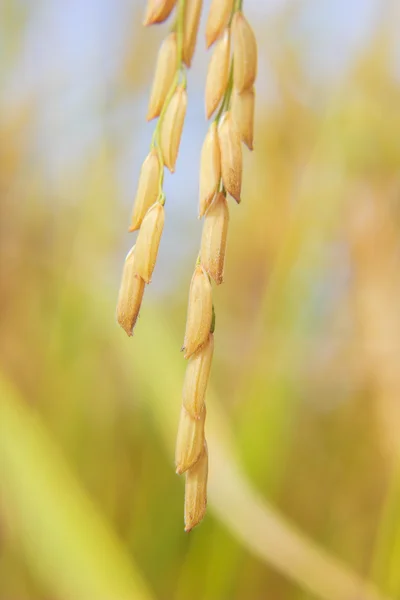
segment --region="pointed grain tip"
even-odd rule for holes
[[[196,45],[200,19],[201,15],[203,0],[188,0],[186,3],[184,19],[183,50],[183,59],[188,68],[191,68],[192,60]]]
[[[148,0],[146,13],[143,21],[143,25],[147,26],[164,22],[168,18],[174,7],[176,3],[176,0]]]
[[[185,531],[189,531],[199,524],[204,517],[207,505],[207,489],[208,467],[208,458],[207,447],[205,443],[203,452],[194,467],[188,470],[186,474],[185,495]]]

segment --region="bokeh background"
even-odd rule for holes
[[[157,267],[132,339],[115,325],[115,306],[123,260],[134,241],[127,229],[140,166],[147,153],[154,125],[145,122],[146,105],[158,47],[169,25],[142,30],[143,2],[136,0],[0,0],[0,600],[198,600],[343,600],[400,598],[400,64],[399,0],[245,0],[244,6],[259,42],[255,152],[245,154],[243,201],[240,207],[232,204],[225,283],[215,290],[216,348],[208,399],[207,435],[210,448],[210,489],[207,519],[188,536],[183,530],[183,480],[174,474],[173,451],[185,364],[180,351],[184,331],[188,288],[200,241],[201,223],[196,219],[199,155],[206,128],[203,99],[207,62],[203,17],[196,57],[188,78],[189,106],[176,174],[166,177],[166,224]]]

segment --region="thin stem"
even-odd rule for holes
[[[233,74],[234,60],[232,57],[231,63],[229,76],[227,89],[225,93],[225,110],[229,110],[230,106],[230,102],[233,89]]]
[[[214,121],[218,124],[224,112],[229,109],[230,100],[232,92],[233,86],[233,58],[231,61],[230,70],[227,87],[224,95],[219,109]]]
[[[216,317],[215,311],[214,304],[212,306],[212,318],[210,330],[210,333],[214,333],[215,329],[215,325]]]
[[[177,44],[177,72],[179,73],[182,67],[183,57],[183,42],[184,26],[185,4],[186,0],[179,0],[178,7],[176,24]]]
[[[175,76],[174,80],[170,88],[161,111],[156,127],[153,133],[152,140],[151,144],[152,148],[156,146],[159,147],[160,133],[165,114],[178,85],[179,79],[179,70]]]

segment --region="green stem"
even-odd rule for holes
[[[183,60],[183,46],[184,26],[185,4],[186,0],[179,0],[178,6],[176,26],[177,42],[177,50],[178,48],[177,57],[177,73],[181,72]]]
[[[230,103],[233,87],[233,58],[231,61],[230,70],[227,87],[224,95],[219,109],[214,121],[218,124],[224,112],[225,112],[229,109]]]
[[[210,329],[210,333],[214,333],[215,329],[215,324],[216,318],[214,304],[212,306],[212,320]]]
[[[225,93],[225,110],[229,110],[230,106],[230,102],[233,89],[233,75],[234,59],[232,58],[230,67],[230,71],[229,76],[227,89]]]

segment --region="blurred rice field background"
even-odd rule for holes
[[[400,7],[398,0],[245,0],[246,11],[258,37],[260,58],[257,98],[255,152],[245,154],[243,201],[239,207],[232,204],[225,283],[215,290],[216,346],[208,403],[207,437],[210,441],[210,492],[207,519],[188,536],[183,530],[183,480],[175,475],[173,453],[185,364],[181,352],[188,290],[202,225],[196,218],[199,154],[206,127],[203,100],[207,62],[203,25],[188,82],[189,107],[176,175],[167,177],[166,224],[158,262],[133,338],[128,339],[113,318],[123,259],[134,241],[127,229],[138,174],[154,128],[144,120],[157,49],[169,26],[142,30],[143,3],[138,0],[0,0],[0,600],[267,600],[379,600],[400,598]]]

